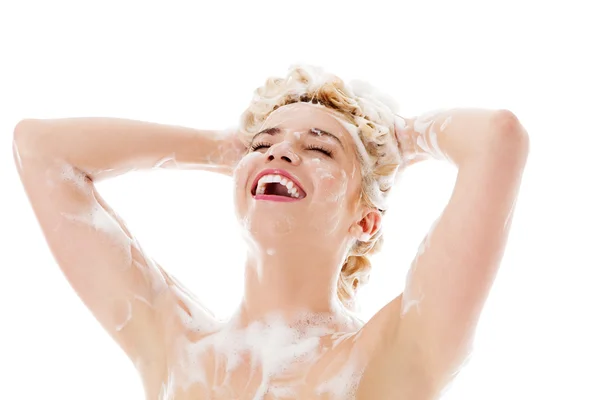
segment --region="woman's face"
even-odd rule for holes
[[[361,185],[360,165],[356,156],[354,138],[334,116],[332,112],[322,107],[304,103],[295,103],[280,108],[272,112],[250,144],[250,149],[237,166],[234,172],[236,214],[247,234],[262,246],[276,245],[281,238],[295,239],[300,243],[312,240],[316,243],[327,237],[330,246],[332,240],[348,237],[349,227],[360,218],[359,197]]]

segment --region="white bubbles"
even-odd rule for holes
[[[179,282],[175,276],[171,275],[173,285],[170,286],[173,293],[176,297],[178,301],[176,312],[179,316],[181,322],[188,330],[195,332],[211,332],[216,330],[221,326],[219,322],[212,318],[210,314],[192,294]]]
[[[343,199],[346,194],[347,196],[348,180],[347,175],[345,171],[341,170],[341,177],[339,180],[340,184],[339,189],[336,195],[328,199],[328,201],[339,202]]]
[[[242,389],[254,398],[259,398],[266,393],[297,397],[307,386],[306,375],[315,368],[323,371],[315,382],[311,382],[318,394],[329,395],[331,399],[345,400],[350,399],[362,373],[362,366],[353,358],[354,353],[343,350],[332,358],[327,358],[333,337],[340,347],[344,341],[351,341],[353,334],[335,335],[333,325],[337,319],[329,316],[306,312],[296,314],[290,323],[281,313],[272,313],[245,326],[235,317],[218,331],[195,342],[184,337],[178,343],[177,353],[179,357],[163,387],[172,386],[167,392],[173,392],[173,382],[177,377],[177,384],[184,388],[203,386],[206,393],[238,393]]]
[[[511,222],[513,217],[515,208],[518,199],[516,196],[513,200],[510,211],[509,212],[507,216],[503,225],[503,231],[505,231],[506,232],[510,227]]]
[[[118,324],[115,329],[119,332],[126,326],[131,319],[132,317],[132,306],[130,301],[126,301],[126,305],[124,321]]]
[[[153,166],[153,168],[177,168],[177,162],[173,153],[172,155],[166,156],[158,160]]]
[[[242,226],[244,230],[248,232],[252,232],[252,221],[248,214],[242,219]]]
[[[175,388],[174,375],[171,371],[168,375],[166,382],[162,383],[160,392],[158,400],[174,400],[175,392]]]
[[[335,399],[354,399],[361,378],[364,370],[357,367],[356,363],[349,360],[344,363],[342,368],[336,375],[325,381],[317,387],[316,393],[320,395],[329,394]]]
[[[447,156],[441,149],[438,143],[438,134],[435,129],[434,123],[436,122],[436,117],[446,110],[434,110],[415,119],[413,130],[420,135],[417,138],[416,144],[419,148],[420,151],[436,159],[443,160],[448,160]],[[451,117],[447,117],[442,124],[441,131],[443,132],[451,120]]]
[[[452,114],[445,119],[440,128],[440,132],[444,132],[447,126],[452,120]]]
[[[401,130],[406,129],[407,125],[406,119],[399,115],[394,115],[394,119],[395,129],[397,129],[397,132]]]
[[[237,133],[230,132],[221,138],[218,145],[215,150],[208,155],[206,163],[215,168],[230,171],[244,166],[239,165],[242,160],[247,149],[240,140],[233,136]]]
[[[416,308],[418,314],[420,314],[420,310],[419,306],[421,302],[422,302],[424,298],[424,294],[418,290],[418,297],[414,295],[415,289],[407,289],[403,296],[403,301],[402,306],[401,315],[406,315],[412,308]]]
[[[13,140],[13,152],[18,169],[19,172],[21,172],[23,168],[22,167],[21,154],[20,156],[19,149],[15,140]]]
[[[325,180],[334,180],[335,178],[331,172],[325,168],[319,167],[316,170],[316,171],[318,175],[318,179]]]
[[[235,166],[233,172],[234,170],[234,175],[240,174],[239,173],[239,172],[245,170],[250,162],[254,159],[258,157],[261,157],[261,153],[256,152],[252,152],[243,156]]]
[[[60,215],[67,221],[86,225],[91,227],[95,230],[106,234],[112,241],[120,246],[124,250],[127,259],[123,262],[127,265],[130,265],[131,261],[131,241],[117,221],[98,203],[92,203],[87,210],[78,214],[73,214],[64,212],[60,212]]]
[[[420,312],[418,306],[424,298],[424,292],[421,286],[415,277],[418,268],[420,268],[419,259],[430,246],[433,233],[441,218],[439,216],[432,224],[428,232],[420,244],[419,248],[406,277],[404,294],[403,296],[402,315],[408,313],[413,307],[417,307],[417,312]]]
[[[134,299],[139,301],[143,303],[152,308],[153,308],[152,304],[145,298],[139,295],[134,295]]]
[[[139,269],[144,276],[151,281],[152,289],[153,293],[158,294],[165,290],[166,284],[165,280],[159,266],[154,261],[152,258],[148,257],[146,253],[142,251],[139,243],[135,238],[131,238],[132,244],[130,247],[132,253],[134,253],[133,260],[131,265]],[[150,305],[146,299],[142,297],[134,296],[137,299]]]
[[[86,185],[86,181],[85,174],[80,171],[77,171],[72,165],[68,164],[64,164],[61,169],[60,173],[63,180],[73,183],[77,188],[81,190],[87,191],[90,189]]]

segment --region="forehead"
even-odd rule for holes
[[[343,142],[345,147],[353,145],[353,141],[350,134],[344,126],[338,119],[333,111],[328,109],[323,106],[306,103],[294,103],[279,108],[270,114],[261,127],[260,130],[268,128],[277,127],[284,129],[289,129],[305,131],[311,128],[318,128],[329,132],[337,136]]]

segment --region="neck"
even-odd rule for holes
[[[291,321],[301,314],[317,314],[333,316],[346,314],[337,296],[337,286],[340,258],[336,252],[326,251],[299,246],[275,246],[261,249],[248,255],[245,270],[245,291],[241,309],[246,319],[251,321],[263,319],[269,315],[277,314]]]

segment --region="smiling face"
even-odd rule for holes
[[[326,236],[331,246],[331,239],[343,240],[347,236],[352,223],[361,218],[361,208],[359,202],[361,187],[361,174],[353,138],[331,111],[322,107],[304,103],[295,103],[277,109],[267,118],[259,132],[253,139],[248,153],[238,165],[234,173],[236,214],[254,243],[262,247],[277,246],[282,237],[300,244],[312,239],[316,244]]]

